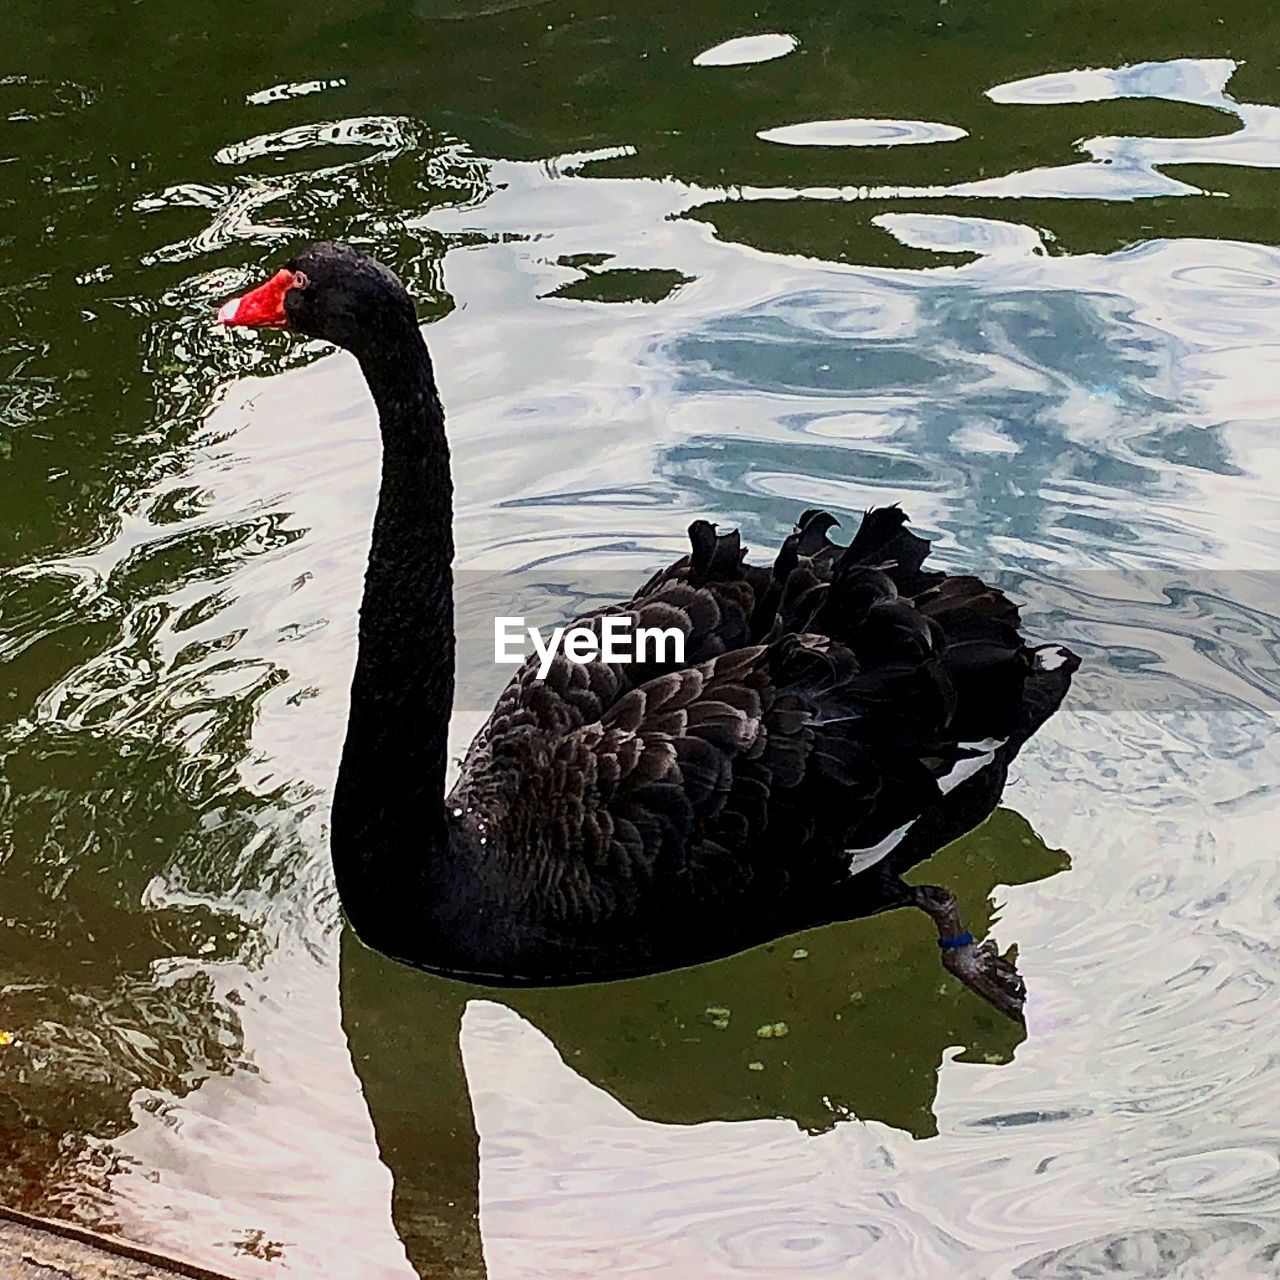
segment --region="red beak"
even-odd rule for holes
[[[237,298],[232,298],[222,305],[217,314],[217,323],[228,326],[243,326],[288,328],[288,321],[284,306],[285,296],[295,283],[293,272],[282,268],[265,283]]]

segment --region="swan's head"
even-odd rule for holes
[[[385,345],[407,325],[417,328],[412,300],[398,278],[388,268],[349,245],[330,241],[310,245],[262,285],[223,304],[217,315],[218,323],[230,326],[283,328],[326,340],[358,354]]]

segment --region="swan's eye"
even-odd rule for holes
[[[309,285],[309,279],[304,272],[294,272],[293,274],[291,288],[304,289]]]

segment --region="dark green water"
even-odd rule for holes
[[[239,1275],[577,1277],[1246,1277],[1278,1274],[1280,1170],[1275,1061],[1280,558],[1280,21],[1263,6],[968,3],[604,6],[471,2],[59,6],[10,4],[0,62],[0,1151],[0,1201],[97,1225]],[[369,408],[352,361],[280,338],[215,332],[211,307],[318,236],[356,238],[398,268],[418,295],[451,421],[460,593],[518,585],[535,613],[674,557],[695,515],[735,524],[763,552],[808,504],[848,513],[900,499],[949,565],[1002,574],[1038,636],[1065,640],[1088,660],[1071,703],[1022,760],[1004,811],[929,868],[1019,955],[1032,995],[1027,1033],[1014,1032],[941,975],[925,921],[897,916],[817,932],[700,970],[575,992],[486,993],[402,970],[365,951],[341,928],[324,845],[378,459]],[[476,645],[465,647],[454,740],[461,751],[501,678]],[[693,63],[730,38],[768,32],[780,57],[739,66]]]

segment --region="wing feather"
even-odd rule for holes
[[[737,533],[718,534],[706,521],[690,526],[691,553],[651,578],[631,600],[577,621],[598,631],[605,616],[629,615],[635,627],[678,628],[685,638],[684,663],[576,664],[557,656],[544,681],[530,662],[514,676],[468,754],[450,805],[501,833],[502,880],[540,920],[616,925],[623,918],[642,934],[646,912],[666,911],[668,929],[715,906],[732,906],[739,917],[786,910],[786,902],[837,891],[850,877],[848,850],[875,848],[945,802],[937,783],[965,753],[963,742],[1014,737],[1027,716],[1022,693],[1036,665],[1020,634],[1018,611],[1000,591],[971,576],[950,576],[924,568],[930,544],[908,530],[900,508],[869,511],[847,547],[827,536],[837,522],[828,512],[806,511],[769,568],[748,564]]]

